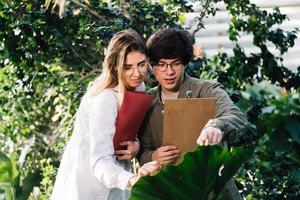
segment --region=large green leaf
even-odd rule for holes
[[[200,146],[193,152],[189,152],[184,155],[184,159],[178,166],[165,166],[157,175],[153,176],[142,177],[134,186],[132,190],[131,200],[139,199],[147,200],[163,199],[174,200],[188,199],[207,200],[209,194],[214,191],[215,199],[220,195],[222,190],[226,184],[238,170],[242,163],[249,159],[252,154],[252,148],[241,147],[229,149],[225,149],[218,146],[208,146],[200,147]]]

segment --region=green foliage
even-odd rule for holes
[[[214,58],[205,60],[201,67],[200,76],[202,78],[217,78],[218,81],[222,83],[230,90],[244,90],[247,84],[253,85],[256,82],[267,81],[287,89],[296,88],[300,87],[300,67],[297,72],[293,72],[286,68],[282,63],[282,55],[287,52],[289,48],[294,46],[298,29],[288,32],[278,27],[283,21],[287,20],[286,15],[280,13],[279,9],[275,8],[272,13],[260,9],[254,4],[250,4],[249,0],[234,1],[236,0],[224,0],[227,9],[232,16],[230,23],[230,27],[228,31],[230,40],[234,42],[233,56],[229,56],[225,53],[218,54]],[[239,44],[239,40],[244,33],[249,34],[253,36],[253,44],[260,51],[257,53],[252,52],[247,55],[244,50]],[[272,45],[276,47],[278,56],[271,53],[270,49]]]
[[[300,122],[299,118],[300,114],[299,90],[292,90],[288,92],[277,87],[268,84],[264,82],[247,88],[247,90],[242,92],[243,99],[239,102],[241,107],[248,108],[253,104],[257,104],[257,110],[261,113],[258,113],[251,109],[248,110],[248,116],[256,119],[257,129],[257,135],[253,141],[256,146],[254,156],[245,164],[245,168],[241,170],[237,177],[238,182],[243,191],[244,196],[251,199],[296,199],[300,197],[299,166],[299,145],[298,141],[299,129],[296,130]]]
[[[201,147],[199,146],[195,151],[184,154],[184,159],[178,166],[165,166],[157,175],[153,176],[142,177],[134,186],[132,189],[132,194],[130,199],[168,199],[172,200],[179,199],[193,199],[206,200],[211,193],[213,193],[213,199],[218,199],[222,193],[221,192],[226,184],[237,171],[241,165],[251,157],[252,153],[252,149],[243,147],[235,148],[229,150],[216,146],[207,146]]]
[[[288,89],[292,87],[296,88],[300,87],[300,70],[297,74],[292,72],[282,65],[282,57],[277,57],[271,53],[266,43],[271,42],[278,50],[281,56],[282,55],[287,52],[288,48],[293,47],[295,42],[297,30],[290,32],[285,31],[275,26],[281,25],[283,21],[287,19],[286,15],[280,13],[279,9],[275,8],[272,13],[268,13],[265,11],[260,9],[254,4],[252,4],[248,1],[224,1],[230,14],[234,16],[231,20],[230,27],[228,31],[230,40],[238,42],[243,32],[253,35],[253,44],[260,49],[260,53],[253,53],[249,56],[247,56],[242,48],[237,43],[234,49],[234,56],[229,58],[225,58],[226,62],[228,65],[226,70],[227,75],[234,76],[236,80],[226,82],[234,87],[238,83],[237,87],[241,87],[246,83],[252,84],[254,80],[260,81],[264,80],[268,80],[272,83]]]

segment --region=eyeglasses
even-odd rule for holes
[[[170,64],[162,62],[160,62],[157,64],[153,66],[161,72],[165,72],[167,70],[168,66],[172,67],[170,68],[176,71],[181,69],[183,65],[184,64],[180,61],[175,61],[171,63]]]
[[[129,65],[130,66],[125,65],[124,68],[124,72],[125,74],[130,76],[133,75],[135,69],[139,71],[138,72],[143,74],[146,73],[148,68],[149,68],[150,64],[146,62],[147,63],[140,63],[137,67],[133,67]]]

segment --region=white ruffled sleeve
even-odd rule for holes
[[[90,158],[92,170],[97,179],[104,184],[107,188],[117,187],[121,189],[126,189],[128,184],[129,179],[134,175],[121,167],[117,165],[115,159],[114,154],[113,139],[115,132],[115,124],[117,116],[117,99],[113,91],[109,90],[105,90],[96,96],[91,98],[87,106],[88,113],[89,117],[89,130],[90,152]]]

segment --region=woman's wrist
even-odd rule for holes
[[[137,174],[135,174],[129,179],[128,184],[128,188],[131,189],[136,182],[137,182],[139,178]]]

